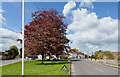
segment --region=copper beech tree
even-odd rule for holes
[[[24,43],[25,41],[25,54],[29,56],[33,56],[41,54],[42,56],[42,64],[43,62],[44,54],[49,54],[47,53],[56,54],[60,54],[65,50],[69,49],[69,44],[68,46],[69,41],[66,37],[66,34],[67,24],[64,24],[63,20],[64,18],[64,16],[59,14],[58,11],[57,11],[53,9],[48,9],[50,10],[40,10],[33,13],[32,12],[32,16],[33,20],[26,25],[25,26]]]

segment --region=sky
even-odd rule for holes
[[[1,19],[2,22],[0,22],[1,26],[0,24],[0,34],[1,32],[0,37],[1,35],[0,40],[0,51],[4,51],[9,50],[9,47],[13,45],[16,45],[20,50],[21,46],[21,45],[18,41],[17,43],[17,39],[22,37],[20,33],[21,32],[22,24],[21,25],[22,21],[22,13],[21,15],[22,11],[22,7],[20,6],[22,6],[21,2],[16,2],[18,3],[14,2],[4,2],[1,4],[2,8],[1,6],[0,10],[2,10],[0,13],[1,17],[2,21]]]
[[[70,44],[71,48],[78,48],[79,50],[80,51],[86,53],[86,55],[89,50],[89,54],[97,50],[108,50],[113,52],[117,52],[118,46],[118,4],[117,2],[93,2],[93,0],[87,0],[90,2],[84,2],[86,0],[83,0],[83,2],[77,2],[72,1],[66,2],[25,2],[25,25],[29,23],[28,22],[32,21],[31,14],[39,9],[48,9],[52,8],[57,10],[58,11],[66,17],[64,21],[64,22],[70,24],[68,25],[67,34],[67,38],[71,40],[74,43]],[[17,38],[21,38],[20,32],[22,27],[21,25],[22,19],[22,3],[20,2],[4,2],[2,3],[2,7],[0,10],[0,15],[2,19],[2,27],[0,27],[0,31],[2,31],[2,44],[0,44],[1,47],[2,45],[2,49],[5,50],[9,48],[9,46],[14,44],[18,46],[20,48],[21,46],[22,45],[15,41]],[[7,47],[4,47],[5,46]]]

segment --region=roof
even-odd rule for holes
[[[120,52],[112,52],[113,55],[120,55]]]
[[[70,51],[67,53],[71,53],[78,54],[85,55],[85,54],[81,52],[76,52]]]

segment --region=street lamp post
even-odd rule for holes
[[[24,76],[24,0],[23,0],[22,5],[22,38],[23,36],[22,41],[22,76]]]
[[[86,44],[87,48],[87,52],[88,58],[86,59],[89,59],[89,44]]]
[[[89,53],[90,47],[93,47],[88,44],[86,44],[87,46],[87,51],[88,49],[87,54],[89,59]]]

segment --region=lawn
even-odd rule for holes
[[[2,75],[21,75],[22,73],[22,62],[20,62],[22,61],[11,64],[3,66],[2,67]]]
[[[25,65],[24,69],[25,75],[69,75],[69,72],[65,73],[66,72],[61,72],[61,69],[63,65],[65,65],[69,68],[67,69],[70,69],[70,62],[66,61],[44,61],[44,64],[41,64],[41,61],[25,61]],[[21,75],[21,69],[22,71],[21,67],[22,69],[21,64],[21,62],[16,62],[18,63],[15,63],[3,66],[2,69],[2,75]]]

